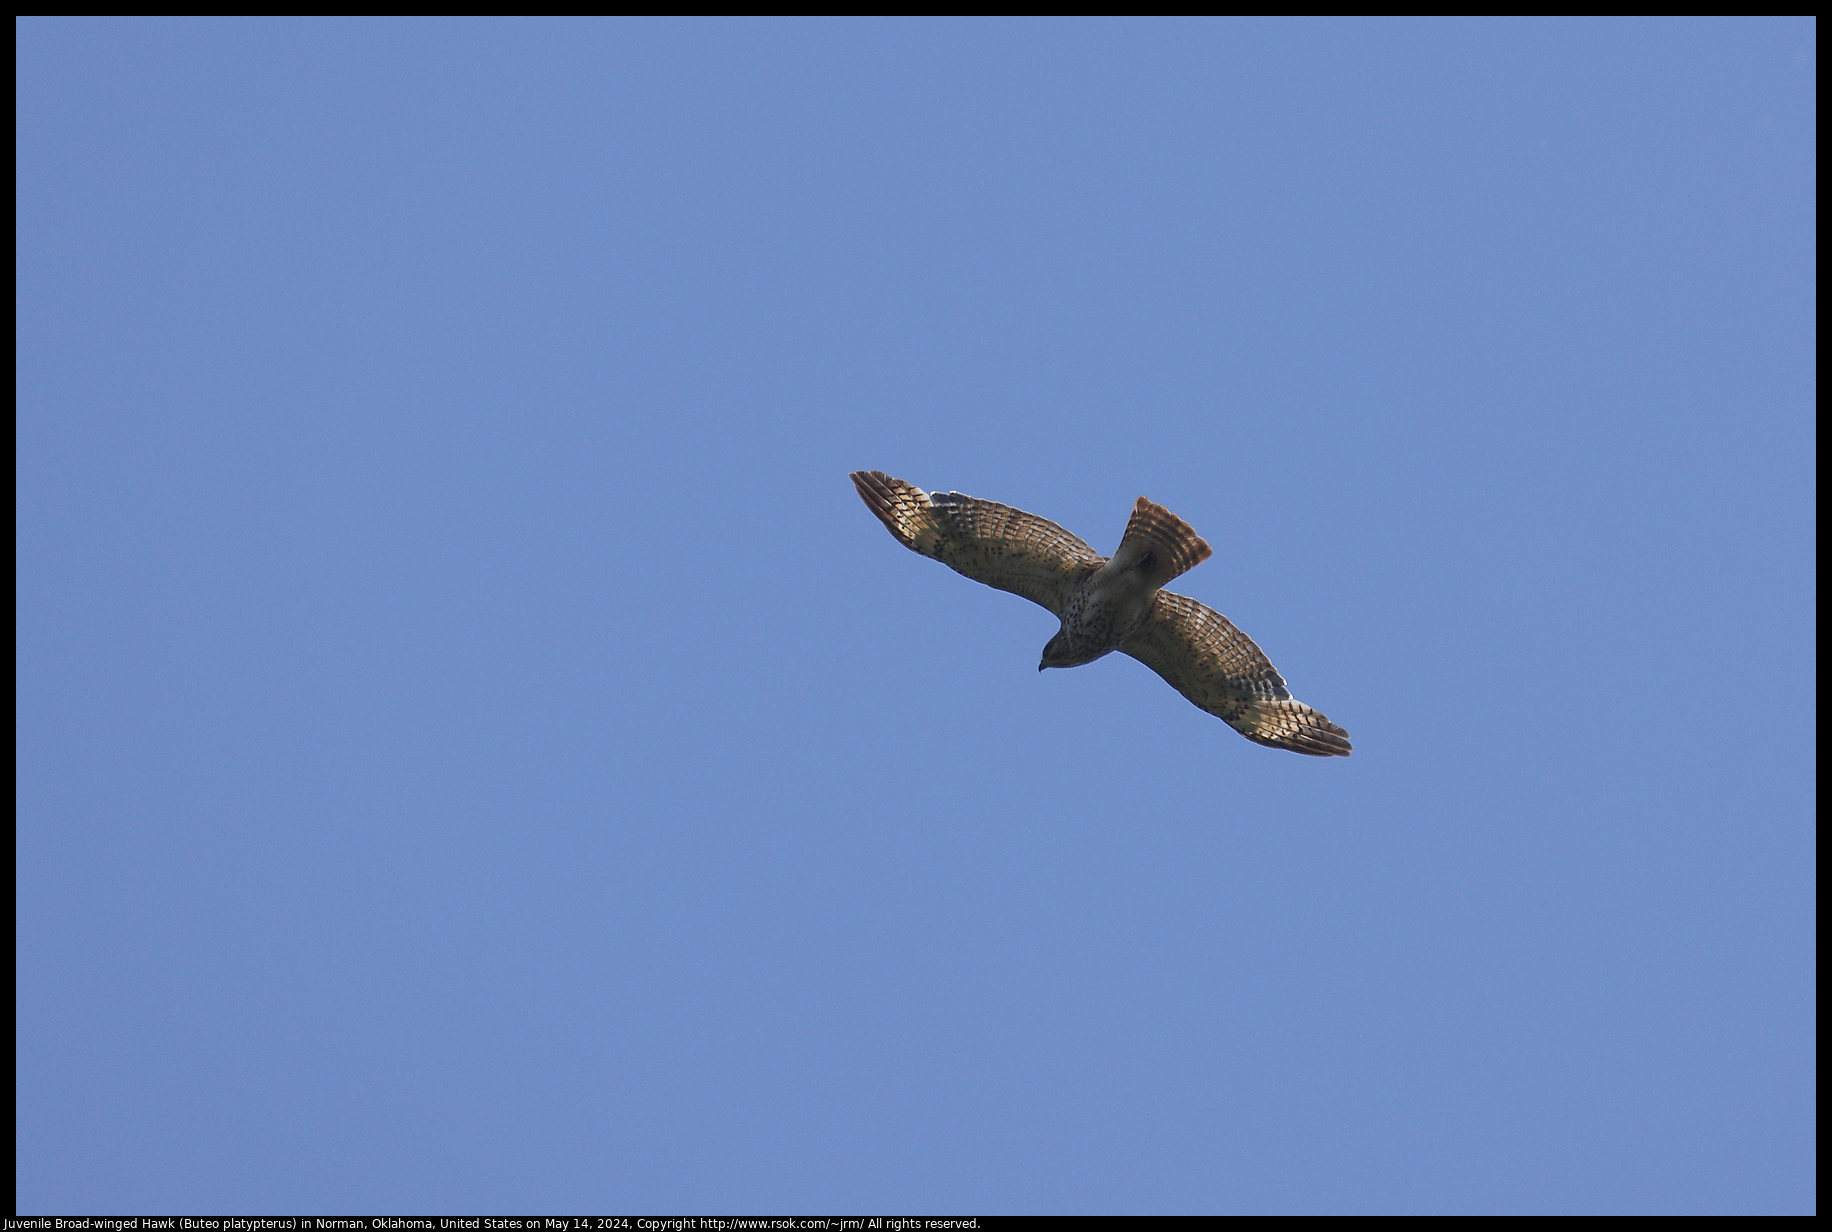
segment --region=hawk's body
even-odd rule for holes
[[[1210,546],[1174,514],[1141,496],[1115,556],[1107,559],[1055,523],[1007,506],[955,493],[931,494],[880,472],[857,472],[851,476],[861,497],[897,539],[916,552],[937,558],[968,577],[1031,599],[1062,619],[1062,628],[1046,645],[1039,668],[1077,666],[1118,650],[1144,662],[1200,708],[1221,718],[1254,742],[1318,756],[1350,755],[1347,733],[1315,710],[1291,699],[1284,682],[1258,647],[1220,614],[1191,599],[1161,589],[1165,583],[1210,556]]]

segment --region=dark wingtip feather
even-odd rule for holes
[[[1237,728],[1247,739],[1262,745],[1317,757],[1349,756],[1353,753],[1347,731],[1318,714],[1313,714],[1303,726],[1293,730],[1279,731],[1275,729],[1256,731]]]
[[[907,547],[914,547],[916,538],[913,527],[908,524],[908,510],[900,510],[900,504],[911,505],[910,495],[918,491],[911,485],[878,471],[857,471],[849,474],[861,499],[896,539]]]

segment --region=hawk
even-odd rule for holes
[[[953,492],[930,494],[903,480],[873,470],[850,474],[860,497],[900,543],[975,580],[1034,601],[1061,619],[1061,628],[1044,647],[1039,669],[1082,665],[1117,650],[1143,662],[1199,708],[1224,720],[1252,742],[1314,756],[1349,756],[1348,733],[1315,710],[1292,699],[1285,682],[1259,648],[1222,615],[1194,600],[1160,588],[1211,555],[1211,548],[1185,521],[1141,495],[1115,554],[1107,559],[1057,524],[1015,508]]]

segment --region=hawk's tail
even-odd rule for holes
[[[1210,546],[1190,525],[1164,507],[1141,496],[1136,503],[1123,539],[1114,556],[1114,564],[1121,569],[1142,568],[1153,586],[1161,586],[1205,560],[1213,553]]]

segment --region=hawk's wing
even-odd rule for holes
[[[1225,617],[1193,599],[1161,590],[1143,624],[1118,648],[1150,667],[1199,708],[1220,718],[1255,743],[1316,756],[1348,756],[1352,751],[1347,732],[1313,709],[1292,699],[1282,678],[1260,649]]]
[[[1105,561],[1082,540],[1054,523],[1009,506],[956,493],[929,494],[906,482],[875,471],[850,474],[862,499],[900,542],[918,553],[936,558],[970,578],[1034,601],[1059,616],[1075,586]]]

